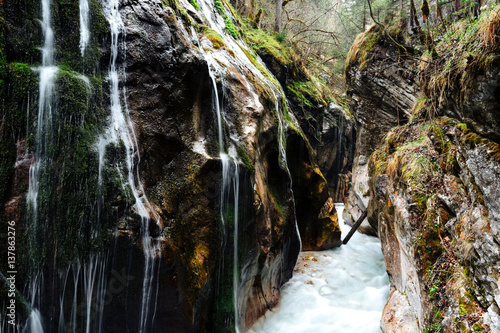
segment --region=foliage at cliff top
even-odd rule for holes
[[[248,23],[244,23],[243,26],[244,35],[247,43],[256,53],[272,56],[281,65],[289,69],[293,82],[286,87],[295,95],[300,102],[309,107],[324,105],[328,105],[331,101],[340,104],[344,104],[338,93],[335,92],[335,87],[320,76],[331,70],[317,59],[304,59],[300,48],[293,44],[282,34],[274,34],[261,29],[251,28]]]
[[[373,57],[377,45],[388,45],[398,52],[398,57],[388,61],[411,64],[404,67],[407,76],[416,76],[426,101],[413,110],[418,113],[413,118],[417,119],[422,115],[432,117],[442,108],[449,105],[449,95],[459,96],[460,103],[469,97],[477,85],[477,77],[484,74],[489,68],[498,63],[500,46],[500,3],[492,8],[485,7],[480,15],[476,16],[467,11],[460,11],[461,18],[452,23],[450,18],[442,18],[431,26],[429,24],[417,27],[417,33],[410,37],[407,32],[408,28],[404,18],[396,18],[382,26],[374,25],[365,32],[357,36],[347,56],[345,67],[346,81],[350,83],[350,71],[355,66],[361,71],[366,69]],[[401,42],[401,48],[395,44]]]
[[[297,56],[288,43],[290,43],[284,38],[282,38],[278,35],[273,36],[273,35],[263,30],[251,28],[249,25],[245,25],[245,37],[248,45],[255,51],[273,56],[281,65],[291,65],[295,61],[297,61]]]
[[[453,24],[444,34],[438,43],[421,57],[419,74],[424,92],[430,99],[430,103],[433,108],[441,108],[448,103],[447,98],[449,93],[457,93],[462,103],[475,89],[478,76],[484,74],[486,70],[495,64],[498,64],[500,40],[500,4],[493,8],[485,11],[478,17],[467,17]]]

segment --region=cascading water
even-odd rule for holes
[[[106,290],[106,276],[107,264],[106,266],[107,261],[102,252],[91,256],[88,262],[84,267],[84,271],[83,275],[84,279],[83,283],[84,287],[86,306],[85,310],[86,310],[85,332],[88,333],[94,332],[98,333],[101,332],[103,324],[103,309]],[[94,305],[96,308],[96,315],[92,318],[92,312]]]
[[[105,301],[107,282],[106,278],[107,276],[106,272],[108,259],[104,253],[91,254],[84,265],[78,260],[68,265],[64,274],[60,276],[63,288],[59,298],[59,304],[60,308],[59,313],[58,332],[74,332],[97,333],[102,331],[103,323],[103,306]],[[66,317],[67,308],[70,308],[69,318]],[[66,295],[67,292],[71,292],[72,287],[73,294]],[[79,298],[83,295],[83,300]]]
[[[142,299],[140,321],[138,329],[138,333],[147,332],[152,326],[154,321],[155,313],[151,314],[151,305],[154,301],[156,309],[156,295],[153,301],[153,281],[155,271],[159,265],[160,246],[158,240],[153,240],[149,232],[150,213],[152,213],[157,223],[159,219],[146,196],[144,189],[140,181],[138,166],[140,162],[140,158],[137,140],[125,97],[126,91],[124,86],[120,95],[120,75],[117,61],[120,49],[126,54],[125,27],[119,12],[119,0],[112,0],[104,3],[104,13],[110,25],[111,37],[111,56],[109,68],[110,96],[110,106],[111,112],[110,127],[106,135],[99,139],[99,181],[101,181],[106,145],[111,144],[123,144],[125,151],[125,166],[117,166],[118,170],[124,169],[126,184],[135,199],[134,211],[141,219],[142,246],[144,251],[145,263],[142,291]]]
[[[29,175],[29,184],[27,197],[28,209],[30,217],[28,228],[32,232],[28,240],[32,248],[35,248],[38,241],[36,234],[39,220],[38,212],[39,208],[38,201],[40,174],[44,166],[50,138],[52,115],[52,97],[54,89],[54,81],[58,68],[54,66],[54,35],[51,24],[51,8],[49,0],[42,0],[42,20],[41,22],[44,39],[44,43],[42,49],[42,64],[38,69],[40,75],[39,80],[39,102],[36,135],[35,162],[30,166]],[[43,333],[43,328],[40,314],[36,307],[38,307],[39,295],[39,282],[43,279],[42,273],[35,267],[34,277],[28,291],[31,306],[32,310],[30,314],[26,328],[30,328],[31,333]]]
[[[235,328],[236,332],[240,332],[240,321],[238,293],[239,287],[238,254],[238,225],[239,203],[239,169],[234,146],[229,147],[231,153],[225,153],[224,130],[222,122],[223,114],[223,110],[219,96],[216,79],[214,71],[221,73],[221,68],[217,63],[209,54],[205,54],[205,59],[207,60],[209,72],[213,87],[213,100],[217,118],[218,134],[219,156],[222,166],[222,177],[220,207],[220,214],[223,232],[225,233],[226,223],[233,222],[233,275],[232,279],[234,311]],[[227,221],[226,215],[230,207],[229,202],[233,203],[232,221]],[[233,198],[229,198],[232,190]],[[224,240],[227,235],[223,235]]]
[[[82,57],[83,57],[90,38],[89,23],[89,4],[88,0],[79,0],[80,22],[80,42],[79,44]]]
[[[278,119],[278,139],[280,163],[281,168],[285,170],[290,180],[290,185],[289,187],[292,194],[293,205],[295,211],[295,203],[294,199],[292,183],[291,179],[292,179],[287,160],[285,144],[284,145],[285,137],[284,130],[286,123],[284,123],[283,114],[281,114],[279,107],[279,101],[276,95],[272,89],[271,89],[275,103],[275,108],[277,113]],[[295,224],[296,232],[299,242],[299,252],[303,251],[302,250],[302,242],[300,234],[296,217],[295,218]],[[268,86],[270,85],[270,81],[264,78],[265,82],[267,82]],[[286,99],[283,98],[283,103],[286,103]],[[282,88],[278,87],[280,89]]]
[[[40,74],[39,89],[39,103],[36,136],[35,163],[31,165],[29,174],[30,174],[27,199],[32,219],[32,223],[37,224],[38,192],[40,170],[47,148],[47,141],[46,134],[50,129],[52,114],[52,98],[54,87],[54,79],[58,69],[54,64],[53,53],[54,55],[54,36],[51,24],[50,0],[42,0],[42,19],[41,24],[44,37],[44,45],[42,49],[42,66],[38,68]]]
[[[279,305],[254,324],[248,333],[297,333],[301,332],[334,333],[354,333],[360,332],[375,333],[380,332],[380,321],[383,309],[388,297],[390,287],[379,239],[356,232],[348,244],[336,249],[320,252],[303,252],[297,264],[293,278],[283,286]],[[346,236],[350,228],[344,225],[342,218],[343,205],[339,204],[336,208],[342,230],[342,237]]]
[[[214,76],[213,69],[218,68],[218,63],[208,54],[204,53],[209,65],[209,71],[212,81],[215,93],[215,106],[217,113],[219,152],[222,165],[223,179],[222,184],[221,207],[221,217],[224,224],[225,201],[231,181],[234,185],[235,216],[233,242],[234,246],[233,253],[233,294],[235,325],[236,332],[240,332],[240,321],[238,291],[239,287],[238,257],[238,207],[237,203],[238,191],[238,169],[236,159],[231,157],[224,152],[224,145],[221,109],[219,103],[216,81]],[[267,85],[268,89],[274,97],[276,110],[278,117],[278,128],[279,162],[281,168],[286,171],[291,181],[291,175],[288,166],[286,156],[286,150],[284,142],[284,135],[286,124],[284,117],[279,106],[279,99],[277,98],[275,90],[282,96],[282,89],[278,82],[275,83],[268,79],[248,58],[249,51],[244,45],[239,43],[225,33],[225,22],[221,15],[217,15],[212,3],[205,0],[200,0],[198,3],[203,14],[212,29],[218,32],[223,39],[225,44],[234,52],[234,58],[242,64]],[[297,221],[295,220],[296,233],[298,238],[300,250],[302,246]],[[234,161],[235,168],[234,173],[230,167],[230,158]],[[259,58],[258,60],[264,69],[266,67]],[[225,13],[231,18],[230,10]],[[290,180],[290,191],[292,191],[292,185]]]

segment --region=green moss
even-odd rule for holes
[[[456,126],[458,129],[465,133],[466,130],[468,130],[468,128],[466,124],[464,123],[458,123]]]
[[[255,171],[255,167],[247,153],[245,149],[241,146],[240,145],[237,149],[237,151],[238,155],[246,167],[249,171],[253,172]]]
[[[379,26],[374,25],[365,32],[358,35],[355,40],[346,58],[346,64],[345,71],[347,76],[351,67],[357,64],[359,65],[358,69],[361,71],[365,69],[373,53],[375,44],[378,44],[382,37],[382,32]]]
[[[278,190],[278,189],[273,186],[269,185],[269,192],[274,200],[274,202],[277,208],[279,213],[282,218],[285,218],[286,214],[284,208],[285,198],[283,192]]]
[[[223,4],[221,0],[214,0],[214,6],[220,15],[225,15],[225,9]]]
[[[192,26],[195,25],[194,21],[189,14],[188,14],[186,9],[180,4],[178,0],[162,0],[163,3],[167,6],[171,7],[183,20],[188,26]]]
[[[54,31],[59,40],[56,44],[55,55],[60,65],[66,70],[73,70],[82,73],[95,75],[99,70],[102,44],[105,38],[109,36],[109,25],[102,11],[101,3],[97,0],[89,0],[89,31],[91,32],[89,42],[85,49],[83,56],[80,49],[79,10],[79,1],[65,1],[57,2],[53,20],[54,22]]]
[[[204,25],[201,29],[203,34],[204,35],[211,41],[214,46],[215,49],[218,49],[222,47],[226,47],[226,46],[221,35],[214,30]]]
[[[239,39],[240,37],[240,33],[238,29],[234,24],[231,18],[227,16],[224,19],[225,24],[225,28],[228,33],[235,39]]]
[[[301,105],[303,106],[312,107],[316,107],[317,104],[328,105],[328,101],[326,101],[324,96],[320,89],[310,80],[303,82],[294,82],[286,87],[295,95]]]
[[[247,43],[251,48],[257,52],[270,55],[277,60],[280,64],[285,65],[289,65],[293,62],[293,57],[291,48],[284,44],[280,42],[275,38],[271,35],[262,30],[258,29],[253,29],[246,27],[244,35]]]
[[[197,0],[190,0],[190,2],[196,10],[200,10],[200,8],[196,1]]]
[[[26,135],[27,113],[36,110],[37,104],[33,98],[36,94],[38,86],[38,77],[29,65],[21,63],[14,63],[10,64],[5,64],[4,71],[5,84],[10,88],[5,91],[0,102],[3,106],[1,111],[2,123],[0,130],[0,199],[3,203],[9,187],[11,177],[14,170],[14,166],[16,154],[16,141]],[[0,212],[4,212],[2,208]]]
[[[220,0],[214,0],[214,5],[216,9],[219,13],[224,19],[225,25],[225,29],[233,38],[238,39],[240,38],[240,34],[238,29],[234,24],[231,18],[226,14],[223,2]]]
[[[257,56],[251,53],[243,47],[243,52],[245,53],[247,57],[252,63],[264,76],[266,78],[272,82],[276,87],[280,87],[280,84],[272,74],[256,59]],[[270,87],[267,88],[270,89]]]
[[[230,274],[233,268],[232,265],[233,261],[229,254],[223,254],[224,258],[225,271],[219,279],[219,284],[215,292],[214,311],[211,311],[212,321],[212,325],[214,325],[214,331],[217,332],[226,333],[235,332],[234,327],[234,311],[233,288],[232,274]]]
[[[0,21],[4,21],[0,25],[0,30],[2,25],[9,26],[9,29],[4,31],[3,37],[5,43],[9,45],[9,51],[6,58],[6,62],[14,62],[33,63],[41,60],[41,44],[43,39],[40,21],[40,2],[36,0],[20,0],[9,2],[5,4],[10,13],[15,13],[15,15],[6,16],[4,12],[4,6],[0,3]]]
[[[481,324],[478,322],[474,323],[474,324],[472,328],[474,332],[480,333],[484,332],[484,331]]]
[[[103,201],[112,203],[120,192],[121,185],[112,184],[112,173],[116,173],[116,169],[103,168],[103,184],[99,187],[97,171],[99,163],[95,140],[104,128],[106,121],[106,112],[103,107],[102,82],[99,78],[91,78],[89,84],[73,72],[59,70],[55,79],[52,106],[58,112],[53,112],[51,117],[44,118],[45,134],[37,145],[44,156],[40,165],[38,200],[37,212],[29,208],[29,219],[38,221],[36,224],[29,222],[24,236],[26,243],[26,251],[29,255],[32,269],[35,273],[49,259],[55,258],[57,264],[62,265],[77,258],[84,261],[90,253],[101,249],[109,242],[112,219],[108,219],[114,209],[109,205],[102,205],[99,216],[94,203]]]

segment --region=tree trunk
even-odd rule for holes
[[[363,4],[363,26],[362,31],[363,33],[366,29],[367,22],[366,21],[366,1],[364,1]]]
[[[275,26],[274,28],[275,32],[280,33],[281,33],[282,23],[281,17],[282,15],[282,4],[283,0],[276,0],[275,5],[276,3],[276,9]]]
[[[462,16],[459,12],[461,8],[461,1],[459,0],[455,0],[455,12],[458,13],[459,13],[458,16],[458,18],[461,18]]]

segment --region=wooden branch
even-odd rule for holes
[[[341,54],[336,54],[338,55],[335,55],[329,58],[322,62],[322,64],[324,64],[330,61],[330,60],[337,59],[345,59],[345,55]]]
[[[346,237],[344,239],[342,242],[343,245],[347,244],[350,239],[366,217],[367,215],[367,210],[365,210],[358,220],[353,226]]]
[[[400,54],[403,49],[406,54],[406,48],[395,40],[392,37],[387,31],[384,25],[376,20],[375,19],[373,14],[372,7],[370,1],[371,0],[366,0],[368,4],[369,8],[370,15],[372,19],[375,23],[376,24],[382,28],[384,32],[389,38],[396,47],[397,47],[399,53],[400,51]]]

